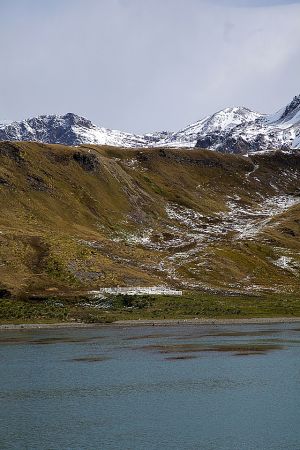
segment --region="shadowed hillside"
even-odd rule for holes
[[[71,147],[30,143],[5,143],[0,143],[0,193],[1,197],[0,236],[0,276],[2,287],[18,295],[85,292],[103,287],[167,285],[173,287],[211,292],[224,291],[232,293],[273,291],[295,292],[299,287],[300,261],[300,155],[277,153],[247,157],[228,155],[203,150],[137,149],[130,150],[92,146]]]

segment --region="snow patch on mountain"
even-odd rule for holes
[[[291,271],[294,275],[299,276],[300,274],[300,265],[298,261],[297,261],[293,258],[289,256],[280,256],[277,260],[273,262],[274,265],[284,270]]]

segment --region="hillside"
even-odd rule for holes
[[[222,154],[205,150],[133,149],[93,146],[70,147],[32,143],[16,143],[2,142],[0,146],[0,279],[3,288],[18,296],[63,294],[68,295],[83,294],[106,287],[166,286],[191,291],[236,294],[271,292],[297,293],[299,289],[300,257],[300,155],[276,152],[248,157]]]

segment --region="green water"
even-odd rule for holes
[[[8,332],[3,330],[0,334],[0,449],[129,449],[199,449],[203,450],[300,449],[300,326],[296,324],[266,325],[192,326],[119,328],[107,327],[90,329],[40,330]]]

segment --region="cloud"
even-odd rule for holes
[[[294,4],[300,4],[300,0],[212,0],[216,2],[223,5],[239,7],[245,7],[249,8],[253,7],[257,8],[258,7],[267,7],[282,6],[286,6]]]
[[[253,0],[246,2],[243,8],[236,7],[237,1],[175,0],[65,0],[46,2],[35,0],[2,0],[0,4],[0,40],[2,69],[0,73],[0,119],[18,119],[44,113],[64,113],[70,111],[86,116],[98,124],[107,127],[139,132],[166,129],[175,130],[223,107],[239,104],[267,112],[279,108],[299,92],[300,50],[299,4],[284,4],[280,8],[268,2],[269,8],[246,8]]]

